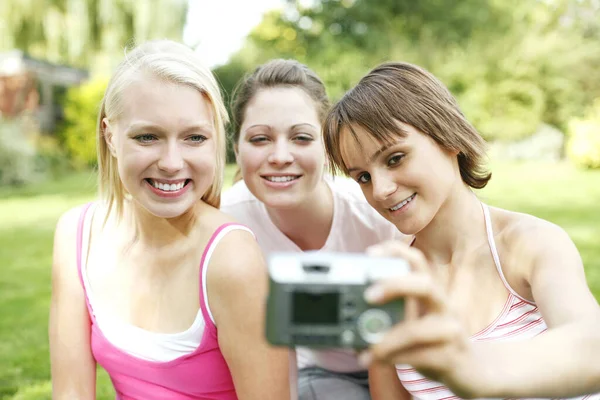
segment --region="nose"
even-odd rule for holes
[[[174,174],[182,169],[184,165],[183,155],[182,157],[181,150],[176,143],[167,143],[161,154],[160,158],[158,162],[158,168],[163,171],[170,174]]]
[[[268,157],[268,162],[275,165],[285,165],[294,162],[294,156],[290,151],[289,146],[287,140],[280,140],[275,142],[274,146],[272,150]]]
[[[379,201],[384,201],[388,199],[397,189],[397,185],[389,174],[382,172],[374,173],[371,175],[373,196],[374,200]]]

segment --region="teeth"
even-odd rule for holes
[[[273,182],[288,182],[297,179],[297,177],[295,176],[267,176],[266,179]]]
[[[401,208],[410,202],[414,197],[414,195],[411,196],[395,206],[389,209],[392,211],[395,211]]]
[[[163,191],[176,191],[182,189],[185,184],[185,182],[181,182],[176,184],[165,184],[151,180],[153,186]]]

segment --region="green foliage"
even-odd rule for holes
[[[94,166],[97,160],[96,147],[96,129],[99,107],[109,80],[102,78],[96,78],[85,83],[80,86],[69,89],[64,100],[64,126],[60,129],[59,136],[64,145],[66,150],[76,165],[83,166]]]
[[[123,48],[127,42],[161,38],[181,40],[188,4],[187,0],[156,0],[150,1],[112,0],[4,0],[0,2],[0,51],[17,48],[37,58],[57,63],[74,65],[99,71],[109,70],[122,58]]]
[[[573,120],[569,127],[569,140],[567,146],[567,153],[570,159],[577,165],[585,168],[600,169],[600,97],[589,110],[583,119],[579,119]]]
[[[35,138],[38,134],[34,123],[30,119],[24,118],[8,120],[0,120],[0,186],[25,184],[34,182],[40,180],[43,176],[40,160],[35,145]]]
[[[532,82],[512,80],[505,80],[494,86],[484,84],[480,85],[472,85],[461,97],[463,109],[470,120],[487,140],[500,140],[509,141],[521,139],[531,134],[540,125],[544,103],[544,93]]]
[[[55,135],[42,134],[35,137],[35,147],[37,151],[40,164],[48,174],[55,177],[68,172],[72,169],[72,164],[68,158],[66,153],[59,140]]]
[[[212,71],[221,85],[223,96],[229,115],[231,115],[231,96],[238,81],[240,81],[246,72],[246,68],[243,63],[238,59],[234,59],[225,65],[216,68]],[[228,131],[227,155],[227,162],[235,162],[235,156],[233,148],[232,131],[233,127],[232,123],[227,127]]]
[[[308,9],[289,1],[287,8],[266,14],[262,21],[247,38],[246,46],[231,59],[242,77],[240,65],[249,70],[273,57],[295,58],[313,68],[324,79],[331,99],[336,101],[375,65],[388,60],[408,61],[425,67],[442,80],[457,98],[466,115],[486,139],[508,141],[528,137],[542,123],[566,130],[569,120],[578,115],[600,94],[600,15],[600,8],[595,2],[587,0],[520,1],[516,0],[467,0],[459,2],[396,0],[318,0]]]
[[[22,387],[10,400],[52,400],[52,386],[51,381],[46,381],[40,383],[29,386]]]

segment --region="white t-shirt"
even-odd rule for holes
[[[355,181],[342,177],[328,178],[325,179],[332,191],[334,208],[332,226],[325,244],[319,251],[336,252],[363,252],[370,246],[386,240],[403,237],[396,227],[381,216],[368,204],[359,186]],[[235,218],[253,231],[262,250],[267,257],[272,252],[302,252],[300,248],[274,225],[263,203],[252,194],[243,181],[239,181],[222,194],[221,210]],[[338,372],[353,372],[362,370],[353,351],[343,350],[333,350],[319,351],[303,348],[297,348],[298,368],[316,366]]]

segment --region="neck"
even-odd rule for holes
[[[158,217],[152,214],[135,202],[131,201],[126,201],[124,205],[124,214],[123,221],[128,230],[131,230],[135,242],[141,243],[156,249],[167,247],[183,239],[189,238],[192,233],[200,214],[206,205],[202,202],[198,202],[198,204],[183,214],[174,218],[164,218]]]
[[[469,187],[461,183],[453,191],[440,208],[430,223],[423,229],[415,235],[414,246],[422,251],[428,260],[434,264],[443,265],[452,264],[453,259],[458,258],[482,243],[486,238],[485,223],[481,203]]]
[[[267,208],[267,212],[275,226],[299,247],[304,251],[309,250],[315,250],[323,247],[329,235],[333,220],[333,194],[326,182],[322,180],[310,196],[308,196],[304,202],[293,208],[279,209],[271,208]]]

